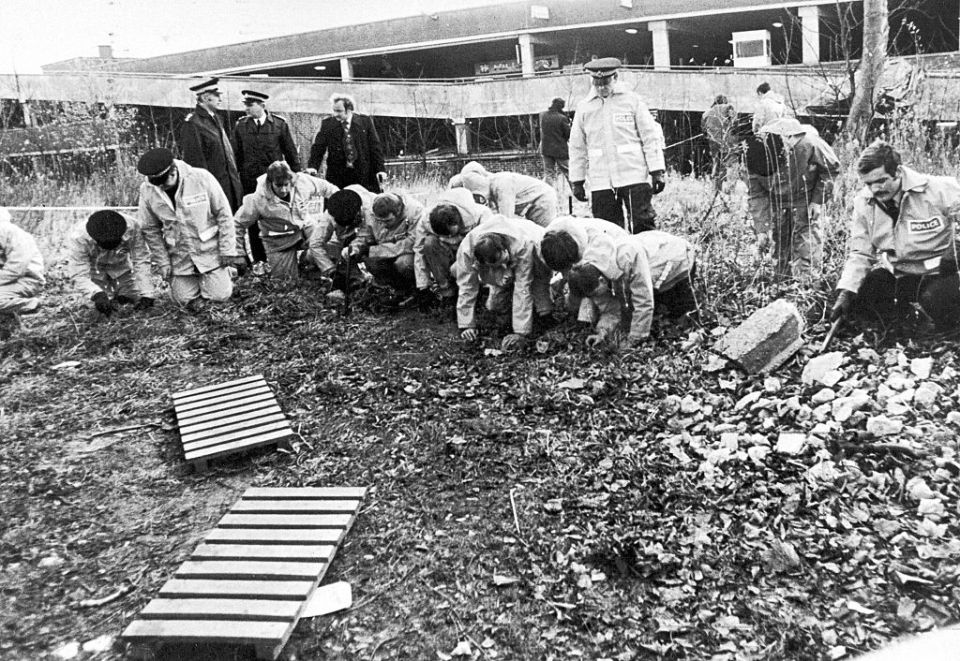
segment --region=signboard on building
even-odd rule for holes
[[[475,76],[496,75],[500,75],[516,73],[521,73],[522,69],[520,62],[515,59],[504,60],[485,62],[475,64]],[[560,69],[559,57],[556,55],[545,55],[534,57],[534,71],[541,71],[556,70]]]

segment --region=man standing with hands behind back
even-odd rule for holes
[[[664,132],[638,94],[616,85],[621,64],[617,58],[601,58],[587,63],[584,68],[592,77],[592,91],[578,104],[572,126],[569,144],[570,160],[569,177],[574,196],[584,203],[587,199],[584,183],[589,183],[593,216],[612,222],[635,233],[655,228],[655,212],[651,204],[652,196],[664,190]]]
[[[354,112],[355,102],[351,96],[339,92],[331,96],[332,116],[324,119],[312,145],[308,167],[318,172],[326,154],[327,164],[324,178],[341,189],[357,183],[372,193],[381,193],[381,185],[387,177],[384,167],[384,160],[380,140],[372,120],[369,116]]]
[[[247,115],[237,121],[234,131],[234,143],[243,194],[248,196],[257,192],[257,178],[264,174],[272,163],[283,160],[287,163],[293,173],[301,171],[299,156],[288,123],[284,118],[267,110],[265,104],[270,97],[263,93],[251,90],[242,90]],[[248,232],[255,273],[258,265],[267,262],[266,253],[257,222],[248,227]]]
[[[214,78],[190,88],[197,96],[197,105],[194,111],[187,115],[181,130],[180,141],[183,161],[189,165],[207,170],[216,178],[227,199],[231,211],[236,212],[239,208],[242,201],[243,191],[231,142],[217,114],[221,101],[221,94],[218,88],[218,78]]]
[[[569,172],[569,158],[568,143],[570,132],[571,120],[562,112],[566,101],[562,98],[558,97],[553,99],[548,110],[541,112],[539,116],[541,135],[540,149],[547,182],[554,186],[561,173],[566,178]]]

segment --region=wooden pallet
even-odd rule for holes
[[[249,488],[161,589],[158,598],[150,601],[120,637],[132,645],[130,652],[136,658],[150,658],[152,646],[167,644],[253,645],[258,659],[275,659],[296,627],[300,614],[317,588],[342,541],[353,524],[365,493],[365,488]]]
[[[208,460],[266,445],[289,447],[289,441],[295,435],[263,376],[256,375],[224,383],[180,392],[173,394],[174,407],[180,431],[185,460],[199,472],[207,469]]]

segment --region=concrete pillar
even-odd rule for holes
[[[522,76],[526,77],[530,77],[534,75],[535,67],[534,49],[532,36],[528,33],[521,33],[518,38]]]
[[[652,34],[654,68],[657,70],[669,70],[671,61],[669,38],[669,25],[667,21],[653,21],[648,24],[648,29]]]
[[[352,63],[350,59],[345,57],[340,59],[341,80],[348,83],[354,79]]]
[[[457,153],[465,155],[470,153],[470,139],[469,124],[465,118],[455,118],[454,123],[457,149]]]
[[[798,14],[800,19],[802,44],[802,62],[805,64],[812,64],[820,62],[820,6],[804,6],[798,8]]]
[[[24,123],[26,127],[33,127],[34,125],[31,108],[30,101],[24,99],[20,99],[20,102],[23,118]]]

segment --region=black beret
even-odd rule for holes
[[[99,243],[119,242],[127,228],[126,221],[120,213],[112,210],[101,210],[95,212],[89,216],[86,225],[86,230],[89,236]]]
[[[148,177],[156,177],[162,174],[172,166],[174,157],[172,152],[168,149],[164,148],[156,148],[150,150],[141,156],[138,162],[137,167],[138,172]]]

